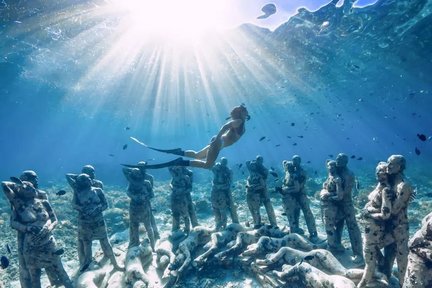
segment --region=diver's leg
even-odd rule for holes
[[[180,156],[183,156],[196,159],[205,159],[207,156],[208,150],[209,152],[210,145],[208,145],[202,149],[201,150],[197,152],[192,150],[187,150],[183,153],[185,154]]]

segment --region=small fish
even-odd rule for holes
[[[358,157],[357,160],[363,160],[363,158],[362,157]]]
[[[9,245],[10,244],[6,244],[6,249],[9,254],[13,253],[11,251],[11,249]]]
[[[354,159],[357,157],[354,155],[353,155],[349,158]]]
[[[64,249],[62,248],[58,249],[53,253],[56,255],[60,255],[64,254]]]
[[[277,147],[282,146],[280,144],[276,144],[275,147]]]
[[[276,178],[278,178],[278,174],[274,171],[269,171],[270,174]]]
[[[125,130],[130,130],[130,127],[126,126],[128,127],[125,127]]]
[[[258,140],[261,141],[265,139],[267,137],[265,136],[262,137]]]
[[[239,170],[243,165],[243,163],[241,163],[239,164],[238,165]]]
[[[304,136],[303,135],[299,135],[296,137],[300,138],[304,138]]]
[[[293,146],[297,146],[297,143],[293,143]]]
[[[417,137],[422,141],[426,141],[427,139],[426,135],[422,134],[417,134]]]
[[[64,190],[60,190],[55,193],[57,196],[61,196],[66,194],[66,191]]]
[[[328,154],[329,157],[332,158],[335,156],[332,154]]]
[[[0,265],[2,269],[6,269],[9,265],[9,259],[5,256],[1,256],[0,261]]]
[[[292,127],[296,125],[295,124],[293,121],[291,124]]]
[[[292,137],[291,136],[287,136],[287,138],[291,139]]]
[[[128,146],[127,144],[124,144],[122,148],[124,150],[126,150]]]
[[[281,215],[286,216],[287,215],[284,211]]]
[[[312,162],[309,160],[305,163],[310,164]]]
[[[421,152],[416,146],[415,151],[415,153],[416,155],[420,155],[421,153]]]
[[[108,154],[108,156],[112,157],[116,156],[113,154]]]

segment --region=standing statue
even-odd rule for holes
[[[151,183],[147,180],[138,168],[123,168],[123,172],[129,183],[127,190],[127,193],[130,199],[129,214],[130,225],[129,232],[129,247],[137,246],[140,244],[139,235],[139,228],[140,222],[144,224],[152,249],[154,250],[156,238],[151,221],[152,215],[150,200],[152,197],[153,192]]]
[[[297,154],[293,158],[297,162],[283,160],[283,164],[285,172],[285,178],[284,178],[281,192],[282,196],[282,203],[288,218],[291,233],[303,232],[299,227],[299,215],[300,209],[303,212],[309,233],[310,241],[315,242],[319,241],[314,217],[310,208],[310,201],[305,192],[306,174],[300,165],[301,159]]]
[[[224,157],[222,157],[220,162],[216,163],[212,169],[214,176],[211,195],[211,200],[213,211],[215,218],[216,230],[220,231],[226,228],[227,222],[226,210],[229,209],[232,221],[232,223],[239,223],[236,208],[232,198],[231,189],[233,174],[231,169],[227,166],[228,160]]]
[[[267,184],[268,170],[263,164],[263,156],[258,155],[255,160],[246,162],[246,165],[249,171],[249,177],[247,178],[246,189],[247,194],[246,196],[249,209],[252,215],[253,220],[254,224],[254,228],[258,228],[262,225],[260,211],[260,206],[263,204],[267,212],[268,218],[271,225],[276,227],[277,225],[276,219],[273,207],[271,203],[270,198],[268,194]]]
[[[78,253],[80,264],[80,271],[83,272],[88,268],[92,261],[92,244],[93,240],[99,240],[105,256],[109,258],[115,269],[122,270],[125,268],[119,266],[117,262],[111,245],[109,242],[104,218],[102,212],[108,208],[108,205],[102,189],[93,187],[92,184],[93,183],[89,175],[82,173],[75,177],[71,176],[71,174],[67,174],[66,177],[74,191],[73,202],[73,208],[78,211]]]
[[[37,191],[31,182],[18,180],[15,177],[16,183],[8,182],[2,182],[2,187],[6,196],[13,206],[11,219],[13,219],[14,228],[23,234],[23,243],[22,252],[26,268],[30,277],[30,287],[39,288],[41,287],[40,277],[42,268],[48,271],[54,281],[68,288],[73,288],[72,282],[64,269],[60,256],[64,251],[57,248],[56,242],[52,232],[58,223],[57,218],[50,204],[47,200],[38,198]]]

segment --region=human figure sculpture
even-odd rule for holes
[[[52,232],[58,223],[57,218],[49,202],[45,199],[37,198],[39,194],[31,182],[18,180],[17,183],[7,182],[2,182],[2,187],[6,196],[13,206],[11,219],[13,219],[13,228],[19,231],[23,234],[23,244],[22,251],[24,262],[30,278],[29,287],[40,288],[41,286],[40,278],[42,269],[45,269],[58,284],[63,285],[67,288],[73,287],[72,282],[64,269],[60,256],[63,251],[57,247],[55,239]]]
[[[137,163],[140,165],[139,169],[143,175],[145,180],[147,180],[150,182],[152,190],[153,191],[154,187],[154,178],[151,174],[147,173],[147,171],[145,167],[146,162],[145,161],[141,161]],[[151,215],[151,223],[155,239],[160,239],[160,236],[157,225],[156,226],[156,222],[153,212]],[[154,197],[154,193],[150,194],[150,198],[152,198]],[[150,203],[150,210],[153,211],[151,204],[151,200]]]
[[[265,210],[266,209],[269,221],[272,226],[277,226],[276,218],[273,207],[271,203],[270,198],[268,194],[267,184],[268,170],[263,164],[263,156],[258,155],[255,160],[246,162],[246,165],[249,171],[249,175],[247,179],[246,188],[246,198],[249,210],[252,216],[254,224],[254,228],[258,228],[262,225],[260,211],[260,206],[264,204]]]
[[[343,214],[340,210],[340,202],[342,201],[344,192],[342,186],[342,181],[337,172],[336,161],[332,160],[328,160],[326,164],[327,169],[328,173],[328,177],[323,184],[323,188],[320,193],[321,207],[322,215],[325,228],[327,236],[327,242],[329,250],[335,253],[339,253],[345,251],[344,247],[336,236],[336,224],[342,220]]]
[[[340,243],[342,238],[342,232],[345,224],[346,224],[353,253],[352,259],[355,263],[359,264],[363,263],[363,254],[361,233],[356,218],[356,211],[353,203],[352,192],[355,182],[355,178],[353,172],[347,168],[348,160],[348,156],[343,153],[339,153],[336,158],[337,173],[342,180],[343,195],[343,199],[340,203],[341,211],[343,215],[342,219],[336,223],[336,238],[337,243]]]
[[[67,173],[66,177],[74,191],[74,196],[72,202],[73,208],[78,211],[78,253],[80,264],[80,271],[83,272],[88,268],[92,261],[92,244],[93,240],[99,240],[105,256],[109,258],[115,269],[119,270],[123,270],[124,268],[118,265],[117,261],[113,252],[112,246],[109,242],[104,218],[102,212],[108,208],[108,205],[102,189],[93,187],[91,177],[83,173],[75,177],[71,176]]]
[[[376,175],[378,183],[375,189],[369,194],[367,203],[363,211],[363,217],[365,221],[365,226],[364,243],[363,241],[365,266],[363,277],[357,287],[364,287],[371,282],[378,264],[378,254],[383,245],[388,227],[388,219],[390,218],[395,194],[391,189],[391,185],[389,182],[389,175],[387,174],[388,166],[387,162],[379,162],[376,168]]]
[[[232,222],[235,223],[239,223],[236,208],[232,198],[231,190],[232,180],[232,170],[227,166],[228,160],[224,157],[222,157],[220,162],[215,164],[212,169],[214,176],[212,183],[211,201],[212,205],[213,213],[215,217],[216,230],[222,230],[226,227],[227,223],[227,210],[229,210]]]
[[[293,161],[283,161],[285,173],[281,192],[282,196],[282,202],[285,212],[287,215],[290,227],[290,231],[294,233],[301,232],[303,231],[299,228],[299,213],[300,209],[303,212],[308,229],[311,241],[315,243],[319,241],[314,217],[310,208],[310,201],[305,192],[306,174],[300,165],[301,160],[299,156],[295,155],[296,166]]]
[[[151,183],[145,177],[138,168],[123,168],[123,172],[129,183],[127,190],[127,193],[130,199],[129,214],[130,225],[129,232],[129,247],[137,246],[140,244],[139,235],[139,228],[140,222],[144,224],[151,247],[154,251],[156,238],[151,221],[152,215],[150,202],[153,192]]]
[[[16,213],[11,213],[11,217],[10,222],[13,229],[17,230],[17,247],[19,267],[20,272],[19,274],[21,287],[26,288],[31,287],[31,281],[30,277],[29,272],[26,265],[23,252],[24,252],[24,239],[25,233],[19,230],[20,225],[19,221],[16,217]],[[26,170],[22,172],[19,178],[22,181],[27,181],[33,184],[33,185],[36,190],[36,198],[43,200],[48,200],[48,194],[44,191],[39,189],[38,176],[35,171],[31,170]],[[58,276],[51,273],[52,271],[48,269],[46,273],[52,286],[60,284],[58,280]],[[13,190],[16,190],[16,187],[12,187]],[[10,209],[14,209],[13,204]]]
[[[177,250],[175,254],[174,262],[170,263],[164,272],[163,279],[169,279],[165,287],[169,287],[173,286],[176,282],[183,274],[189,267],[193,259],[191,255],[196,248],[201,245],[206,244],[210,240],[211,236],[212,230],[202,226],[197,226],[192,229],[187,238],[180,243]]]
[[[423,218],[421,227],[409,241],[409,251],[407,269],[403,286],[403,288],[421,288],[432,287],[432,212]]]
[[[180,229],[180,218],[182,218],[184,223],[184,232],[188,233],[190,231],[191,221],[189,211],[189,199],[187,195],[189,194],[192,185],[190,176],[184,173],[183,172],[183,168],[179,166],[174,166],[168,168],[172,178],[170,185],[172,191],[171,196],[172,225],[172,231],[174,232]]]
[[[387,161],[388,166],[386,171],[389,175],[389,181],[391,185],[391,189],[395,194],[395,199],[392,204],[391,215],[389,221],[389,233],[394,238],[394,243],[384,247],[385,260],[383,266],[380,267],[381,271],[389,277],[391,276],[392,267],[395,259],[398,267],[398,275],[400,286],[403,283],[406,271],[409,249],[408,250],[409,232],[408,209],[409,202],[415,197],[415,194],[413,188],[406,180],[403,173],[406,168],[406,159],[401,155],[391,155]]]

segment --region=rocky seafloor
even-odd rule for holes
[[[54,232],[58,245],[65,248],[65,252],[61,257],[66,270],[71,277],[75,279],[78,271],[77,238],[77,228],[76,213],[71,206],[72,194],[69,188],[64,196],[58,196],[54,193],[65,188],[65,184],[60,184],[49,187],[42,187],[49,195],[51,203],[57,214],[59,224]],[[192,268],[177,282],[176,287],[262,287],[253,275],[237,266],[212,267],[198,271]],[[111,186],[105,186],[105,193],[110,207],[104,213],[111,242],[119,260],[123,261],[127,247],[128,227],[128,210],[129,200],[127,196],[125,187]],[[11,265],[6,269],[0,271],[0,283],[5,287],[20,287],[16,239],[16,233],[9,225],[10,208],[4,196],[0,196],[0,235],[1,239],[0,254],[8,256]],[[415,185],[418,197],[409,205],[410,229],[412,235],[420,226],[421,219],[432,210],[432,203],[427,189],[432,185],[430,178],[417,175],[412,181],[416,181]],[[171,229],[171,215],[169,203],[170,196],[169,182],[155,182],[155,196],[152,201],[156,221],[162,238],[168,237]],[[213,216],[211,212],[210,198],[211,184],[194,184],[193,196],[199,221],[202,226],[214,227]],[[316,221],[319,234],[323,237],[325,236],[318,199],[316,196],[325,178],[310,178],[307,183],[307,187]],[[233,186],[233,196],[237,205],[240,222],[247,226],[252,220],[245,201],[245,180],[237,180]],[[355,195],[356,207],[363,207],[365,203],[368,192],[372,190],[375,183],[369,176],[359,176],[358,180],[362,185]],[[269,189],[279,226],[283,229],[287,224],[287,219],[284,215],[279,194],[270,185]],[[345,253],[337,258],[348,268],[355,267],[350,259],[351,253],[348,236],[345,230],[343,242],[346,248]],[[149,278],[151,287],[162,287],[161,275],[156,272],[153,263],[148,270]],[[98,261],[101,253],[98,241],[94,241],[94,253]],[[42,279],[42,287],[50,286],[48,279],[43,272]],[[268,222],[264,209],[262,208],[264,222]],[[6,243],[11,249],[11,254],[6,250]],[[301,216],[302,227],[306,228]]]

